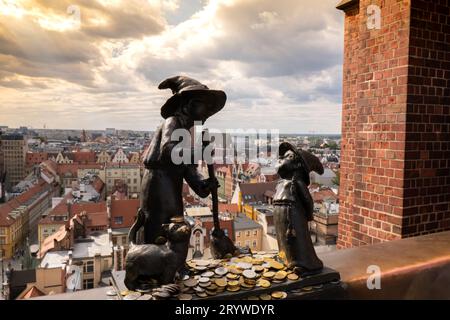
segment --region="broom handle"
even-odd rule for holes
[[[211,189],[212,204],[212,208],[214,227],[215,229],[220,230],[219,214],[218,205],[218,187]],[[209,178],[212,180],[215,180],[215,175],[214,166],[212,162],[211,164],[207,164]],[[204,142],[209,141],[209,143],[211,139],[209,135],[209,131],[208,129],[204,129],[202,133],[202,139]]]
[[[212,210],[213,216],[214,228],[218,230],[220,229],[219,217],[218,206],[218,189],[214,187],[211,191],[212,201]],[[208,169],[208,172],[209,178],[213,180],[215,179],[215,175],[214,168],[213,164],[209,164],[207,165]]]

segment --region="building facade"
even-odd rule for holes
[[[22,180],[26,175],[26,156],[28,148],[25,136],[17,134],[11,134],[7,135],[1,135],[1,144],[0,146],[2,150],[4,171],[6,172],[6,187],[11,188]]]

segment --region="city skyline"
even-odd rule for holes
[[[336,134],[341,132],[342,18],[334,6],[336,1],[261,1],[199,0],[177,1],[127,1],[125,6],[123,1],[104,2],[60,1],[50,4],[40,1],[4,1],[0,1],[0,62],[0,102],[1,124],[13,127],[26,126],[38,129],[76,128],[90,130],[99,130],[110,127],[126,130],[152,131],[160,122],[159,108],[172,93],[156,89],[158,83],[167,77],[177,74],[186,74],[203,82],[212,88],[222,89],[228,94],[228,101],[223,111],[207,121],[206,126],[219,129],[234,128],[258,128],[278,129],[284,133],[299,133]]]

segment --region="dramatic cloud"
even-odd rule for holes
[[[209,126],[223,128],[245,128],[249,127],[276,128],[283,132],[340,132],[341,73],[343,30],[341,13],[334,8],[336,1],[288,0],[214,0],[82,1],[59,0],[14,1],[0,0],[0,122],[11,126],[26,125],[65,128],[101,128],[105,127],[130,128],[151,130],[160,121],[159,108],[170,95],[169,91],[157,91],[157,84],[166,77],[181,74],[192,76],[212,87],[226,90],[228,97],[227,107],[210,121]],[[18,106],[27,112],[15,113]]]

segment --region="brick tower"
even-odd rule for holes
[[[364,245],[450,229],[450,0],[344,0],[336,7],[345,12],[343,83],[342,145],[340,196],[340,207],[338,248]]]

